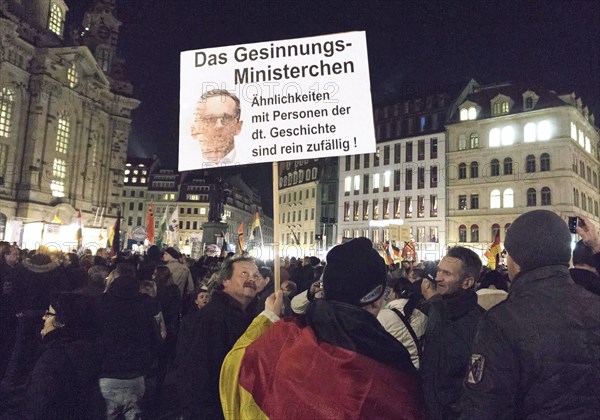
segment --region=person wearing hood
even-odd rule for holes
[[[173,277],[173,281],[179,288],[183,299],[185,300],[187,296],[193,293],[194,287],[193,279],[189,269],[179,261],[181,254],[178,250],[172,247],[168,247],[165,251],[162,258],[164,263],[169,269]]]
[[[41,353],[33,369],[27,391],[23,416],[27,419],[51,420],[84,418],[92,420],[106,418],[103,401],[98,384],[98,376],[100,368],[100,360],[91,334],[94,330],[89,298],[78,293],[63,293],[54,296],[43,317],[44,325],[40,332],[42,339]]]
[[[121,264],[110,274],[113,278],[106,292],[101,299],[99,313],[101,358],[102,362],[99,385],[106,404],[107,414],[111,419],[121,413],[127,418],[136,418],[141,415],[141,409],[138,404],[145,393],[145,384],[144,377],[150,369],[162,341],[158,327],[153,315],[143,296],[139,294],[139,283],[125,264]]]
[[[600,412],[600,297],[574,283],[569,273],[569,263],[571,256],[571,235],[565,222],[558,214],[545,210],[534,210],[517,217],[506,233],[505,244],[509,277],[512,282],[507,299],[488,310],[479,323],[468,368],[465,375],[462,405],[464,419],[597,419]],[[596,229],[586,221],[587,229]]]

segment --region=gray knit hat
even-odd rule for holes
[[[511,224],[507,232],[504,246],[510,256],[521,268],[522,272],[549,265],[563,265],[568,267],[571,257],[571,235],[565,221],[555,213],[545,210],[535,210],[521,215]]]

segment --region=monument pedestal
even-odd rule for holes
[[[223,238],[223,235],[227,232],[228,228],[228,224],[221,222],[206,222],[202,225],[203,229],[203,234],[202,241],[206,247],[206,245],[214,244],[218,244],[217,238]],[[223,240],[221,239],[221,245]]]

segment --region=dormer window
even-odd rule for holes
[[[57,35],[62,37],[63,25],[63,12],[57,4],[53,2],[50,6],[50,10],[48,24],[48,29]]]
[[[523,96],[523,107],[524,111],[533,110],[537,103],[539,99],[539,97],[536,93],[531,90],[527,90],[522,96]]]
[[[475,120],[479,111],[479,108],[475,103],[468,101],[464,103],[463,103],[460,110],[460,121]]]
[[[500,94],[491,100],[491,108],[493,116],[507,114],[509,113],[512,105],[512,101],[509,97]]]

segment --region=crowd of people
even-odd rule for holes
[[[600,237],[585,218],[577,229],[581,239],[572,251],[571,235],[564,221],[552,212],[537,210],[519,216],[505,234],[506,268],[486,269],[477,254],[464,246],[449,248],[439,262],[409,262],[389,268],[367,238],[357,238],[332,248],[324,262],[315,257],[282,260],[279,275],[281,287],[276,291],[273,266],[244,255],[204,256],[195,262],[174,248],[150,247],[145,255],[109,257],[106,251],[61,254],[40,248],[31,252],[0,242],[0,323],[0,390],[1,418],[49,419],[144,418],[156,401],[167,397],[164,391],[167,375],[176,379],[175,418],[190,419],[296,418],[484,419],[501,418],[596,418],[600,410]]]

